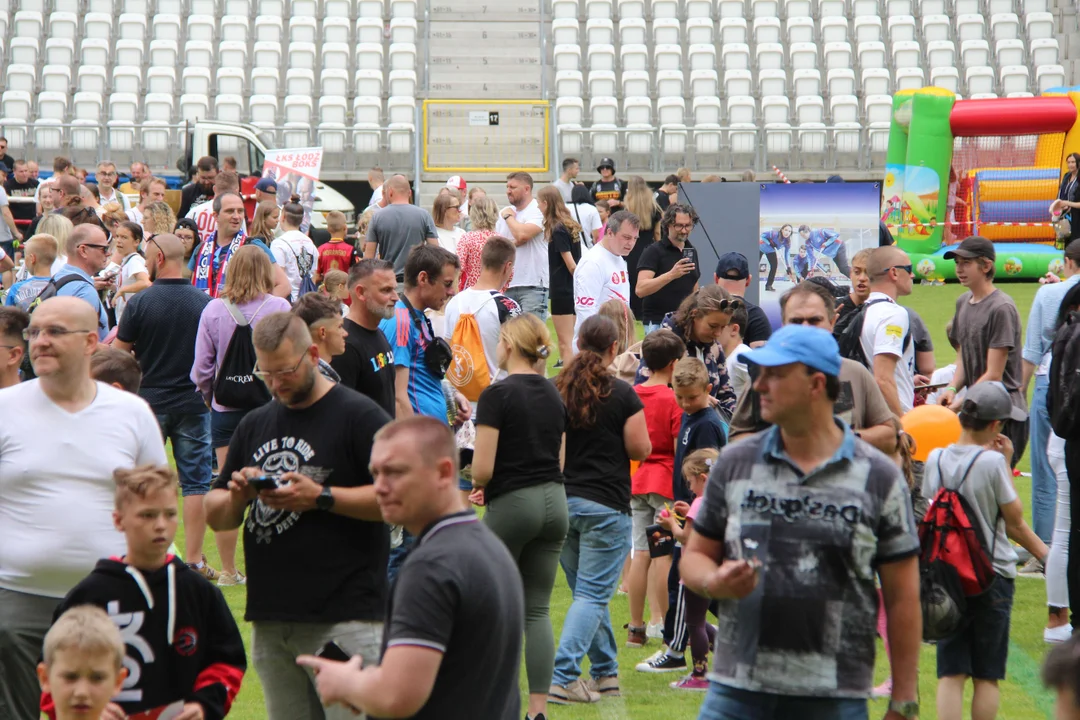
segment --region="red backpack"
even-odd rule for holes
[[[920,590],[925,640],[939,640],[951,635],[959,628],[966,610],[966,598],[982,594],[990,587],[996,576],[992,562],[994,545],[988,549],[977,525],[975,512],[960,491],[983,450],[979,450],[967,467],[960,481],[954,488],[950,488],[942,474],[939,454],[937,464],[941,486],[935,495],[918,529],[920,544]]]

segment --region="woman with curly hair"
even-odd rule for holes
[[[643,404],[630,385],[616,378],[607,370],[618,350],[619,330],[608,317],[596,315],[585,320],[578,334],[578,352],[554,381],[565,405],[568,416],[564,473],[569,515],[569,529],[560,560],[574,599],[565,617],[548,700],[560,704],[598,701],[602,695],[614,696],[619,694],[617,651],[608,605],[617,587],[623,562],[629,552],[632,526],[630,512],[631,485],[630,460],[645,460],[652,451]],[[589,653],[591,681],[587,683],[580,678],[581,659]]]
[[[667,314],[660,327],[670,329],[683,340],[687,348],[687,355],[702,360],[708,372],[712,389],[711,393],[714,404],[720,412],[725,424],[729,424],[736,404],[736,397],[726,370],[726,358],[719,338],[721,333],[728,325],[736,308],[743,306],[743,301],[717,285],[709,285],[696,290],[682,302],[675,312]],[[639,366],[635,384],[643,383],[649,374],[643,360]]]
[[[157,201],[148,205],[143,212],[142,227],[147,238],[157,234],[171,233],[177,224],[177,218],[171,207],[165,201]]]

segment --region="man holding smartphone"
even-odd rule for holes
[[[690,244],[689,237],[698,221],[697,214],[691,206],[674,203],[668,205],[661,220],[661,239],[644,250],[638,262],[639,273],[635,293],[643,299],[643,323],[646,334],[658,329],[667,313],[674,312],[682,301],[694,291],[700,277],[695,248]]]

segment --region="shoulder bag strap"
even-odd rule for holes
[[[235,323],[239,326],[246,326],[249,322],[237,305],[228,300],[222,299],[225,306]]]

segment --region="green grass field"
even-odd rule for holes
[[[1002,699],[999,717],[1003,720],[1053,719],[1053,696],[1040,686],[1039,669],[1048,647],[1042,641],[1042,629],[1046,619],[1045,582],[1020,578],[1017,582],[1011,634],[1008,678],[1002,685]],[[702,699],[702,694],[671,690],[667,684],[679,677],[675,674],[653,675],[634,672],[634,665],[658,649],[658,641],[650,639],[650,644],[639,650],[621,649],[619,654],[622,697],[607,700],[592,706],[550,707],[549,717],[559,720],[695,718]],[[939,287],[916,287],[913,294],[903,302],[920,312],[933,335],[938,367],[952,362],[954,354],[946,338],[944,328],[953,313],[955,300],[964,289],[953,284]],[[262,688],[254,669],[249,666],[242,690],[229,717],[239,720],[256,720],[266,717]],[[934,704],[936,681],[934,650],[924,645],[920,661],[920,691],[923,720],[934,720],[937,716]],[[561,571],[552,596],[552,616],[557,637],[571,597]],[[1038,284],[1008,284],[1001,286],[1015,299],[1024,322]],[[224,593],[250,648],[250,626],[243,621],[244,588],[223,588]],[[628,620],[627,596],[617,595],[610,605],[617,639],[624,638],[622,627]],[[1017,489],[1026,506],[1030,504],[1030,478],[1016,478]],[[876,677],[879,682],[887,676],[888,664],[879,643]],[[216,568],[218,557],[211,536],[207,534],[206,554]],[[879,717],[885,713],[887,701],[874,701],[871,706],[871,717]],[[1031,466],[1025,456],[1020,468],[1027,473]],[[483,683],[483,670],[478,668],[476,682]],[[182,528],[175,544],[183,548]]]

